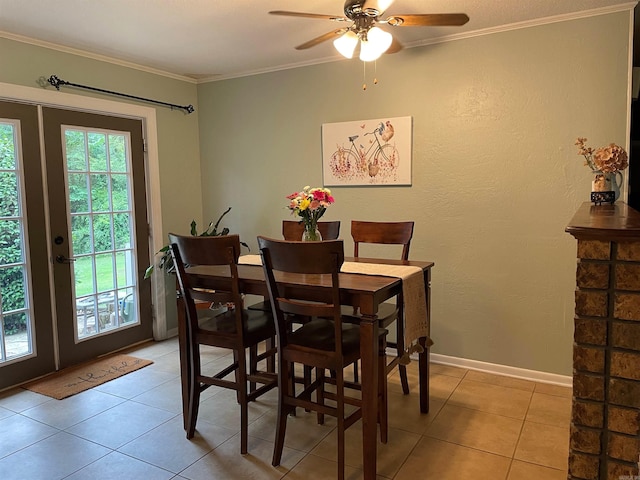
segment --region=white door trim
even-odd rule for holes
[[[162,219],[161,214],[159,164],[156,112],[154,108],[62,92],[41,88],[37,88],[4,83],[0,83],[0,100],[16,101],[60,108],[68,108],[80,111],[102,114],[113,114],[124,117],[142,119],[147,152],[145,156],[149,227],[151,237],[150,249],[152,257],[149,261],[154,261],[154,254],[164,246],[162,231]],[[152,297],[154,317],[153,322],[153,334],[155,340],[167,339],[166,309],[165,300],[165,284],[161,270],[156,268],[151,278],[152,286]]]

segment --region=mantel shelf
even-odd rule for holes
[[[640,240],[640,213],[621,201],[611,205],[594,205],[586,201],[578,210],[565,230],[577,239],[588,239],[613,241],[622,240]]]

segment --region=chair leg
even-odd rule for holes
[[[191,350],[191,357],[189,361],[191,365],[190,372],[189,392],[188,407],[186,423],[186,438],[189,439],[193,438],[195,431],[199,407],[200,394],[201,390],[200,383],[198,379],[201,375],[199,351],[199,346],[195,345]]]
[[[258,368],[257,365],[258,347],[255,345],[249,348],[249,371],[251,374],[255,374]],[[256,388],[257,384],[251,381],[249,383],[249,392],[253,392]]]
[[[387,393],[386,353],[385,355],[386,343],[384,337],[380,340],[378,360],[378,421],[380,425],[380,439],[383,444],[386,444],[388,439],[388,416]]]
[[[236,371],[237,395],[241,410],[241,417],[240,421],[241,425],[241,454],[246,454],[248,450],[248,410],[247,387],[247,369],[246,356],[244,351],[236,352],[234,351],[238,361],[238,367]]]
[[[356,360],[353,364],[353,374],[354,382],[357,383],[359,382],[359,376],[358,361]]]
[[[337,440],[338,480],[344,480],[345,474],[345,435],[344,386],[344,371],[340,368],[336,373],[336,395],[337,399],[336,403],[337,425]]]
[[[321,405],[325,404],[324,394],[325,382],[325,372],[324,368],[316,368],[316,375],[318,380],[319,385],[316,391],[316,402]],[[317,412],[317,423],[323,426],[324,422],[324,414]],[[332,370],[332,374],[334,373]]]
[[[312,379],[312,367],[305,365],[304,364],[303,372],[304,370],[303,377],[303,384],[305,390],[311,383]],[[310,410],[305,408],[305,412],[310,412]]]
[[[280,357],[280,361],[278,379],[279,394],[277,419],[274,448],[272,461],[272,465],[276,466],[280,465],[284,444],[286,428],[287,418],[290,409],[286,405],[284,400],[285,396],[291,395],[290,390],[291,386],[291,380],[293,377],[293,369],[289,370],[290,364]],[[295,389],[293,391],[295,396]]]

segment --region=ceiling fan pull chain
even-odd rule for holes
[[[366,82],[366,62],[362,62],[363,64],[363,91],[366,91],[367,87]]]
[[[375,60],[374,63],[374,85],[376,85],[378,84],[377,75],[377,60]]]

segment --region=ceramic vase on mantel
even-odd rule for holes
[[[594,176],[592,182],[591,201],[598,205],[598,204],[607,203],[613,204],[620,196],[620,190],[622,183],[622,175],[620,171],[605,173],[598,170],[593,171]]]
[[[317,227],[317,222],[308,222],[310,223],[304,222],[304,229],[301,241],[322,241],[322,236],[320,232]]]

